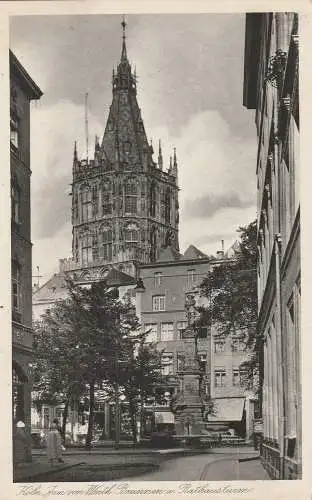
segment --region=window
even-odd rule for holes
[[[111,184],[110,182],[106,182],[103,187],[102,194],[102,209],[103,215],[108,215],[112,214],[112,208],[111,189]]]
[[[153,323],[154,324],[145,324],[145,332],[148,332],[146,338],[146,342],[150,343],[155,342],[157,342],[157,324]]]
[[[246,372],[245,370],[241,368],[236,368],[238,369],[233,369],[232,378],[233,387],[234,386],[243,386],[245,382]]]
[[[215,387],[221,387],[225,386],[225,383],[226,373],[225,369],[216,369],[214,373]]]
[[[109,228],[107,228],[103,230],[102,235],[102,258],[106,261],[111,261],[112,259],[112,230]]]
[[[164,353],[162,356],[161,364],[162,366],[161,367],[162,375],[169,375],[173,373],[173,354],[171,353]]]
[[[190,288],[194,285],[195,281],[195,271],[194,269],[191,269],[187,270],[187,287]]]
[[[153,311],[164,311],[165,309],[165,295],[158,295],[153,297],[152,299]]]
[[[162,272],[155,272],[154,275],[154,287],[160,286],[161,284],[161,282]]]
[[[20,278],[20,267],[19,263],[15,260],[13,260],[12,263],[12,305],[13,315],[17,313],[20,314],[22,309],[22,288]]]
[[[125,228],[124,232],[125,242],[132,243],[137,243],[139,238],[138,235],[138,230],[136,225],[134,224],[132,224]]]
[[[89,188],[85,188],[82,192],[81,198],[82,202],[82,221],[85,222],[91,219],[92,217],[92,208],[91,191]]]
[[[165,194],[165,222],[166,224],[170,224],[171,216],[171,195],[170,190],[168,187]]]
[[[208,327],[206,326],[201,326],[198,331],[198,335],[197,335],[199,339],[203,339],[208,337]]]
[[[151,231],[150,238],[150,256],[151,262],[155,262],[156,258],[157,239],[156,233],[156,229],[154,227]]]
[[[18,120],[12,117],[11,116],[10,125],[10,141],[12,145],[16,148],[20,147],[19,146],[19,125]]]
[[[137,212],[137,187],[135,182],[133,181],[128,181],[125,185],[125,213],[132,214],[136,214]]]
[[[184,367],[185,359],[185,354],[182,352],[178,352],[177,355],[177,371],[183,371]]]
[[[220,353],[224,352],[225,346],[225,341],[223,340],[219,340],[219,339],[214,341],[214,352],[216,353]]]
[[[184,334],[186,327],[187,329],[187,322],[185,321],[179,321],[181,322],[177,322],[177,330],[178,334],[177,336],[179,340],[183,339],[183,332]]]
[[[12,221],[13,221],[18,224],[20,221],[20,191],[19,186],[18,186],[16,181],[12,183],[11,192],[11,215]]]
[[[207,354],[205,353],[199,353],[199,365],[201,370],[206,373],[207,367]]]
[[[91,237],[85,237],[82,244],[82,264],[85,265],[91,262],[92,262],[93,258],[92,244],[92,240]]]
[[[156,189],[155,184],[156,183],[152,182],[150,190],[150,215],[151,217],[155,217],[156,215]]]
[[[245,343],[243,339],[244,338],[233,338],[232,341],[232,352],[235,352],[244,351],[245,347]]]
[[[173,323],[161,323],[161,341],[170,341],[174,339],[173,334]]]

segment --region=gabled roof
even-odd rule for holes
[[[45,300],[43,301],[50,300],[58,300],[66,297],[67,292],[65,282],[65,275],[62,273],[56,273],[43,285],[39,288],[34,291],[33,295],[33,299],[36,303],[36,301]]]
[[[179,252],[170,246],[168,246],[161,251],[159,256],[157,260],[157,262],[167,262],[180,260],[182,256]]]
[[[184,253],[182,257],[183,260],[194,260],[198,259],[207,258],[208,256],[202,252],[197,248],[193,245],[190,245]]]
[[[108,274],[105,279],[108,286],[123,286],[127,285],[136,284],[136,279],[133,277],[121,271],[114,269],[112,269]]]

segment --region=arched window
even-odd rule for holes
[[[137,243],[139,239],[138,230],[137,226],[135,224],[131,224],[127,226],[124,231],[124,238],[125,242],[132,243]]]
[[[173,236],[171,231],[167,231],[165,238],[165,247],[171,246],[173,243]]]
[[[165,194],[165,222],[166,224],[170,224],[171,214],[171,201],[170,190],[168,187]]]
[[[105,261],[111,261],[112,259],[112,230],[108,227],[103,229],[102,234],[102,256]]]
[[[21,270],[20,265],[17,260],[12,260],[12,311],[13,319],[17,321],[21,321],[22,305],[22,295],[21,274]]]
[[[103,215],[108,215],[112,214],[112,191],[111,182],[105,182],[103,186],[102,193],[102,211]]]
[[[128,180],[125,185],[125,213],[130,214],[137,214],[137,186],[135,181],[133,180]]]
[[[84,187],[81,194],[81,198],[82,218],[82,222],[85,222],[92,219],[92,195],[91,191],[89,187]]]
[[[156,230],[154,227],[151,231],[150,238],[150,256],[151,262],[155,262],[156,260],[156,245],[157,241]]]
[[[151,217],[155,217],[156,215],[156,189],[155,182],[152,182],[150,189],[150,215]]]
[[[93,247],[92,242],[93,244],[92,237],[90,236],[85,236],[82,241],[82,265],[86,265],[92,262],[93,260]]]

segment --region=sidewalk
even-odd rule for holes
[[[252,456],[240,459],[233,458],[229,459],[225,458],[217,460],[206,466],[201,476],[201,480],[221,481],[244,480],[272,480],[261,464],[260,457],[257,456],[251,457]]]
[[[41,456],[34,456],[33,454],[32,462],[29,462],[15,465],[13,472],[13,482],[31,482],[34,477],[39,477],[51,471],[59,471],[67,469],[83,463],[80,457],[71,456],[64,459],[64,463],[60,463],[56,465],[52,466],[47,457],[43,455]]]

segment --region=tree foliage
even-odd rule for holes
[[[86,446],[91,446],[93,427],[94,408],[97,388],[105,383],[107,395],[115,396],[122,391],[126,397],[134,419],[138,411],[138,404],[151,389],[153,382],[157,379],[156,368],[160,368],[156,351],[144,344],[145,334],[139,333],[139,326],[134,307],[129,300],[123,301],[119,300],[115,289],[108,288],[105,282],[94,283],[88,287],[75,286],[73,282],[67,280],[68,297],[58,302],[42,316],[41,321],[35,325],[35,362],[33,366],[35,399],[38,405],[45,403],[50,404],[64,403],[68,405],[88,395],[89,405],[89,416]],[[63,421],[63,431],[67,423]]]
[[[234,332],[244,337],[249,357],[244,364],[247,371],[250,384],[254,381],[254,373],[259,363],[259,356],[262,350],[262,341],[257,332],[257,243],[257,223],[256,221],[238,229],[239,239],[235,255],[224,262],[213,264],[211,270],[201,285],[201,291],[207,300],[206,306],[200,308],[199,324],[212,325],[216,329],[217,335],[226,336]]]

